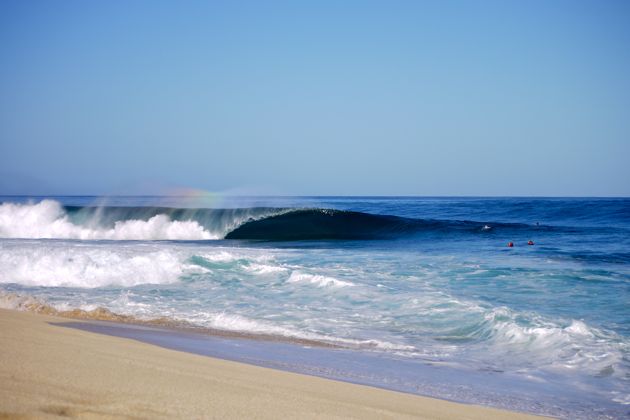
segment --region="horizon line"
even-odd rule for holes
[[[285,195],[265,195],[267,194],[253,195],[221,194],[225,197],[240,198],[385,198],[487,198],[535,198],[539,199],[550,198],[577,199],[629,199],[630,195],[621,196],[589,195],[582,196],[574,195],[556,195],[558,196],[550,195],[413,195],[409,194],[397,195]],[[39,198],[54,197],[151,197],[189,197],[185,195],[175,194],[71,194],[0,194],[0,197],[35,197]]]

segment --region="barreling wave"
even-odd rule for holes
[[[508,223],[488,223],[469,221],[418,219],[387,215],[378,215],[360,212],[324,209],[295,209],[244,223],[227,233],[225,239],[287,240],[337,240],[390,239],[422,233],[447,234],[452,233],[489,233],[498,228],[506,230],[549,229],[549,227],[532,226],[524,224]]]
[[[258,207],[254,208],[220,209],[183,209],[163,207],[92,207],[64,206],[53,200],[44,200],[37,203],[18,204],[14,203],[4,203],[0,205],[0,238],[32,238],[98,240],[192,240],[243,239],[277,241],[298,240],[344,240],[391,239],[421,233],[445,234],[454,233],[493,233],[496,229],[509,230],[547,230],[553,228],[513,223],[418,219],[387,215],[380,215],[351,211],[324,209],[302,209]]]

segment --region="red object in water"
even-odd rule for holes
[[[513,247],[514,246],[513,242],[508,242],[507,246],[509,247]]]
[[[534,242],[531,240],[529,240],[527,244],[530,245],[534,245]]]

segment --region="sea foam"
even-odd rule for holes
[[[166,249],[146,248],[115,246],[117,247],[79,246],[70,248],[54,243],[44,246],[40,245],[31,247],[26,244],[19,246],[4,246],[0,255],[0,283],[16,283],[28,286],[58,287],[62,286],[90,288],[114,285],[127,287],[142,284],[174,283],[184,273],[202,269],[185,263],[185,258],[179,253]]]
[[[287,281],[289,283],[302,283],[314,285],[317,287],[332,287],[336,288],[351,287],[356,285],[351,282],[340,280],[332,277],[320,275],[316,275],[304,273],[300,271],[293,271]]]
[[[578,370],[597,376],[605,374],[619,376],[624,375],[623,363],[624,355],[628,350],[628,341],[615,333],[602,331],[579,320],[567,320],[565,325],[543,318],[539,315],[515,312],[505,307],[497,307],[485,314],[483,322],[476,335],[486,340],[486,345],[492,350],[488,353],[503,358],[508,365],[515,357],[520,363],[527,362],[540,368],[544,367],[550,370]]]
[[[114,226],[110,228],[105,228],[98,225],[98,220],[93,220],[83,225],[74,224],[59,202],[52,200],[44,200],[37,203],[20,204],[12,203],[4,203],[0,205],[0,237],[7,238],[44,238],[67,239],[96,240],[202,240],[217,239],[218,236],[204,229],[200,224],[193,220],[178,221],[170,219],[167,215],[161,214],[156,215],[146,220],[124,220],[115,222]]]

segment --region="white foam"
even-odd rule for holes
[[[115,247],[81,246],[70,247],[53,244],[46,246],[31,246],[24,244],[20,246],[4,247],[0,253],[0,283],[16,283],[29,286],[38,286],[55,287],[64,286],[90,288],[112,285],[129,286],[148,283],[155,284],[176,282],[182,274],[201,270],[200,267],[184,263],[185,257],[176,252],[166,249]]]
[[[176,321],[184,321],[197,325],[225,331],[280,336],[289,338],[310,340],[350,347],[379,350],[408,352],[414,348],[410,346],[397,344],[375,339],[362,340],[337,337],[317,332],[307,331],[290,326],[279,324],[266,320],[257,320],[241,315],[224,312],[203,312],[205,311],[182,313],[170,309],[154,307],[150,305],[135,302],[129,297],[133,294],[127,291],[108,303],[104,302],[100,304],[82,304],[62,302],[52,304],[41,298],[27,295],[3,292],[0,288],[0,308],[27,311],[42,307],[52,307],[60,311],[70,311],[77,309],[88,311],[103,307],[117,314],[132,316],[138,319],[148,319],[161,318],[167,316]]]
[[[624,349],[627,345],[623,339],[587,325],[582,321],[574,320],[566,327],[537,316],[529,315],[527,325],[523,325],[524,314],[517,314],[504,307],[494,309],[484,317],[489,323],[493,354],[502,354],[507,355],[511,358],[517,357],[523,360],[528,360],[540,367],[546,367],[551,369],[572,370],[578,369],[593,375],[597,375],[616,366],[622,362]]]
[[[232,252],[222,251],[213,253],[206,253],[199,256],[203,258],[208,261],[216,263],[223,263],[232,262],[237,260],[242,257]]]
[[[569,333],[578,336],[593,337],[593,333],[585,323],[577,320],[573,320],[570,326],[567,327],[563,330]]]
[[[160,214],[154,216],[147,220],[131,220],[119,221],[111,228],[103,228],[95,225],[83,226],[72,223],[59,202],[51,200],[44,200],[37,203],[22,204],[10,203],[4,203],[0,205],[0,237],[7,238],[44,238],[67,239],[96,240],[201,240],[218,239],[218,236],[206,230],[195,221],[173,221],[166,215]]]
[[[6,309],[17,310],[28,310],[29,307],[38,307],[43,306],[43,302],[40,300],[32,296],[9,293],[0,290],[0,308]]]
[[[201,252],[196,255],[212,263],[227,263],[239,261],[244,261],[262,263],[275,260],[273,256],[269,254],[256,252],[254,253],[243,250],[232,250],[228,251],[224,249],[218,251],[214,251],[210,253],[206,252]]]
[[[351,282],[339,280],[335,278],[321,275],[314,275],[305,273],[298,271],[293,271],[287,281],[289,283],[307,283],[312,284],[318,287],[333,287],[337,288],[350,287],[355,286],[355,284]]]
[[[243,267],[244,270],[255,274],[262,275],[282,273],[288,271],[288,268],[276,265],[264,264],[253,263]]]
[[[321,333],[306,331],[289,326],[281,325],[265,320],[256,320],[243,316],[224,312],[218,313],[209,313],[201,312],[191,316],[182,318],[194,324],[201,325],[226,331],[232,331],[257,334],[265,334],[300,339],[310,340],[356,348],[385,350],[388,351],[409,351],[414,349],[412,346],[397,344],[385,341],[374,339],[365,340],[336,337]]]
[[[222,312],[223,313],[211,314],[208,315],[204,323],[207,326],[222,330],[245,332],[253,333],[279,335],[284,336],[295,336],[294,332],[290,329],[272,324],[261,320],[255,320],[239,315]]]

